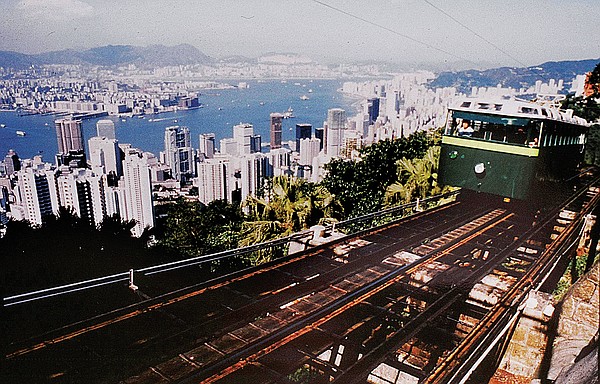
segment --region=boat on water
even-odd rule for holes
[[[17,129],[16,134],[19,136],[26,136],[26,133],[24,131],[18,130]]]
[[[291,118],[295,117],[293,113],[295,111],[290,107],[283,113],[283,117],[287,119],[287,118]]]
[[[0,128],[5,128],[6,126],[6,124],[0,124]]]
[[[309,100],[309,97],[307,95],[303,95],[299,98],[302,100]]]
[[[314,90],[310,89],[309,88],[308,93],[313,93],[313,91]]]

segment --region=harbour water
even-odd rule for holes
[[[129,143],[133,146],[157,155],[164,147],[164,128],[173,125],[182,125],[190,128],[193,147],[198,148],[198,134],[215,132],[217,143],[221,138],[232,137],[232,127],[241,122],[254,124],[254,133],[261,135],[263,143],[269,143],[269,114],[273,112],[284,112],[291,108],[295,117],[283,120],[283,141],[294,139],[295,125],[299,123],[313,124],[313,128],[322,126],[329,108],[344,108],[349,116],[355,113],[353,104],[356,100],[345,96],[338,91],[343,82],[335,80],[292,80],[285,82],[278,80],[248,81],[249,88],[240,88],[217,90],[204,90],[200,92],[199,98],[202,108],[135,117],[106,116],[115,123],[117,140],[122,143]],[[40,115],[18,116],[16,112],[0,112],[0,143],[0,159],[11,149],[15,149],[20,158],[30,158],[37,154],[42,154],[44,161],[52,162],[57,149],[56,136],[54,126],[55,115]],[[86,141],[96,134],[95,126],[99,118],[83,120],[84,137]],[[17,130],[24,132],[24,136],[16,134]]]

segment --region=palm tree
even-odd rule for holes
[[[242,207],[247,216],[247,220],[243,225],[239,245],[245,246],[267,241],[294,233],[318,223],[323,219],[338,217],[341,207],[325,187],[308,182],[302,179],[280,176],[276,176],[271,180],[268,195],[263,198],[250,196],[242,203]],[[259,255],[252,257],[252,262],[262,262],[270,260],[273,254],[269,252],[264,252]]]
[[[431,146],[422,158],[409,159],[403,158],[397,162],[398,181],[390,185],[387,189],[385,195],[385,201],[386,205],[394,205],[400,203],[407,203],[411,201],[415,198],[424,198],[429,195],[438,194],[441,190],[437,183],[437,173],[440,150],[440,146]]]

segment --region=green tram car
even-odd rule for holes
[[[546,186],[555,182],[567,179],[575,174],[582,160],[588,124],[585,120],[573,115],[571,110],[561,111],[553,107],[513,99],[501,100],[467,99],[459,100],[457,106],[449,108],[445,129],[442,139],[439,172],[439,180],[441,184],[461,187],[468,190],[502,196],[506,198],[522,200],[536,200],[542,198]]]

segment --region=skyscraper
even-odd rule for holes
[[[133,235],[138,237],[142,234],[145,228],[154,226],[154,219],[152,189],[150,174],[150,170],[148,165],[147,156],[139,150],[134,148],[130,148],[125,151],[125,155],[123,163],[123,183],[125,199],[125,214],[121,213],[122,218],[126,220],[135,220],[136,224],[132,231]]]
[[[296,124],[296,133],[295,137],[296,141],[296,149],[295,147],[296,152],[300,152],[300,140],[303,139],[311,138],[312,134],[312,125],[310,124]]]
[[[249,195],[255,195],[263,185],[265,177],[269,177],[273,175],[270,169],[269,158],[266,154],[254,153],[238,159],[239,163],[240,174],[241,200],[245,199]]]
[[[111,120],[103,119],[104,120],[100,120],[96,123],[97,135],[97,136],[101,137],[105,137],[109,139],[116,139],[115,132],[115,126],[113,122]]]
[[[326,154],[330,156],[338,156],[343,143],[343,138],[346,120],[345,110],[338,108],[328,109],[326,137]]]
[[[234,126],[233,129],[233,138],[237,145],[237,151],[236,155],[244,155],[252,153],[252,137],[254,136],[253,125],[246,123],[241,123]]]
[[[114,139],[110,139],[106,137],[97,136],[89,139],[88,142],[90,161],[92,169],[96,174],[108,174],[112,172],[117,176],[122,176],[122,163],[121,152],[118,145],[118,141]]]
[[[215,145],[215,135],[216,134],[212,133],[199,134],[199,154],[203,155],[207,159],[211,159],[214,157]]]
[[[369,125],[373,125],[377,119],[379,115],[380,109],[380,99],[378,98],[370,98],[368,99],[367,100],[367,113],[369,117]]]
[[[66,165],[83,168],[86,166],[86,160],[84,146],[82,127],[82,124],[80,120],[65,119],[55,120],[55,128],[57,137],[58,151],[56,158],[58,165]]]
[[[268,153],[269,159],[270,168],[270,172],[269,176],[276,176],[287,175],[291,174],[290,170],[291,160],[291,150],[287,148],[277,148],[279,149],[272,150]]]
[[[198,176],[194,180],[194,184],[198,189],[198,200],[205,204],[207,204],[215,200],[229,200],[227,193],[227,162],[223,160],[209,159],[198,165]]]
[[[307,139],[301,139],[300,141],[299,152],[300,156],[299,165],[304,166],[311,166],[314,158],[319,155],[320,149],[320,139],[316,138],[309,138]]]
[[[50,167],[44,164],[33,164],[25,167],[17,172],[17,184],[15,188],[15,194],[16,204],[11,207],[13,217],[18,220],[26,220],[33,224],[42,224],[44,218],[58,212],[59,204],[56,183],[56,169]]]
[[[12,175],[15,172],[19,171],[21,168],[21,163],[19,158],[16,152],[12,149],[10,149],[4,159],[3,162],[5,169],[5,174],[8,176]]]
[[[324,131],[326,130],[322,127],[318,128],[315,128],[315,138],[319,139],[320,141],[319,146],[319,150],[323,150],[325,138]]]
[[[276,149],[281,148],[282,138],[282,126],[283,114],[279,113],[270,113],[270,149]]]
[[[79,217],[94,225],[101,223],[105,216],[103,179],[101,175],[96,175],[92,171],[85,169],[79,169],[71,170],[64,166],[56,179],[60,206],[70,208]]]
[[[165,148],[164,154],[165,162],[171,169],[171,176],[178,181],[183,182],[193,174],[193,149],[191,146],[191,142],[189,128],[182,126],[170,126],[165,129],[165,134],[164,138]]]
[[[58,145],[58,153],[66,154],[72,151],[84,151],[84,145],[82,128],[82,124],[80,120],[60,119],[55,121],[55,126]]]

